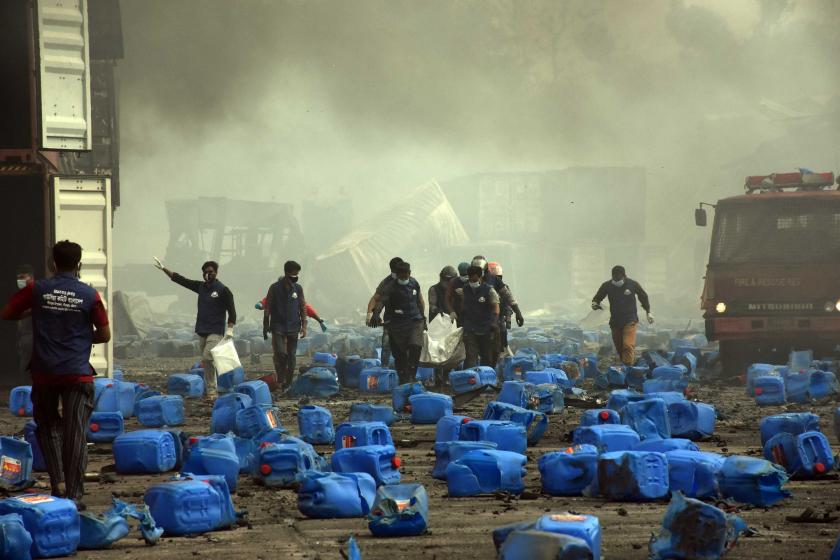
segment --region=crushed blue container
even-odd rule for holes
[[[303,481],[309,473],[321,470],[321,462],[311,445],[299,440],[295,441],[291,437],[285,443],[268,443],[261,445],[254,460],[252,474],[255,481],[268,487],[276,487],[287,488]]]
[[[810,431],[795,435],[785,432],[779,433],[769,439],[764,446],[764,457],[768,460],[782,466],[792,478],[803,479],[818,477],[832,470],[834,466],[834,459],[831,447],[825,435],[818,431]]]
[[[177,373],[170,376],[167,383],[167,393],[172,394],[179,395],[186,399],[190,399],[199,398],[203,396],[205,388],[204,379],[198,375],[187,373]]]
[[[395,448],[391,445],[370,445],[361,447],[343,448],[336,451],[331,458],[331,467],[334,472],[364,472],[372,476],[378,485],[387,484],[398,484],[400,480],[400,472],[401,460],[397,457]]]
[[[307,396],[319,398],[328,398],[334,396],[339,392],[340,388],[337,374],[332,368],[320,367],[313,367],[295,378],[288,393],[293,397]]]
[[[411,412],[411,422],[414,424],[436,424],[442,417],[453,414],[453,401],[451,396],[442,394],[429,392],[419,394],[411,395],[409,401]]]
[[[31,556],[30,552],[33,541],[31,536],[24,524],[23,517],[18,513],[9,513],[0,516],[0,558],[15,560],[31,560]]]
[[[800,412],[796,413],[784,413],[767,416],[762,419],[759,424],[762,446],[764,446],[770,438],[780,433],[785,432],[795,435],[810,431],[820,431],[820,419],[818,415],[810,412]]]
[[[444,480],[446,479],[446,468],[450,462],[458,459],[467,452],[478,449],[498,449],[497,443],[484,441],[446,441],[433,444],[436,459],[433,467],[432,474],[433,478]]]
[[[526,371],[523,377],[524,381],[535,385],[544,384],[553,384],[571,388],[574,384],[568,377],[565,371],[558,368],[548,367],[539,371]]]
[[[637,451],[652,451],[664,453],[675,450],[682,450],[699,451],[699,447],[691,440],[682,438],[667,438],[663,439],[652,439],[644,440],[634,446],[632,450]]]
[[[625,378],[627,386],[628,386],[638,391],[642,391],[645,380],[647,380],[650,372],[650,368],[646,366],[633,366],[625,368]]]
[[[755,378],[753,389],[754,398],[757,405],[778,405],[785,404],[786,400],[786,392],[784,379],[776,375],[766,375]]]
[[[435,440],[437,443],[451,441],[455,441],[459,439],[462,425],[472,420],[470,417],[459,415],[448,415],[441,418],[438,422],[436,426]]]
[[[791,494],[783,488],[789,477],[784,468],[764,459],[736,455],[728,457],[719,473],[718,479],[721,496],[740,502],[765,507],[773,506]]]
[[[346,359],[339,358],[336,363],[336,368],[341,385],[347,387],[358,388],[359,384],[359,377],[363,369],[382,367],[379,359],[365,359],[358,356],[348,356]]]
[[[637,451],[620,451],[601,454],[599,459],[597,476],[587,492],[594,496],[596,486],[598,494],[610,500],[623,501],[647,501],[661,499],[669,494],[669,476],[667,459],[664,453]]]
[[[814,399],[820,399],[837,395],[840,391],[840,385],[834,372],[827,371],[814,370],[811,375],[809,391],[810,397]]]
[[[598,449],[592,445],[586,444],[582,445],[574,445],[561,451],[546,453],[539,458],[538,465],[541,477],[542,488],[545,493],[555,496],[580,496],[585,489],[591,484],[597,472],[597,465],[599,454]]]
[[[524,353],[520,349],[515,355],[504,361],[503,366],[503,379],[507,381],[512,380],[519,380],[523,379],[524,373],[528,371],[537,371],[542,369],[542,365],[536,354]]]
[[[646,393],[644,399],[659,398],[665,401],[666,405],[670,406],[672,403],[682,402],[687,400],[683,392],[670,391],[662,392]]]
[[[688,497],[697,498],[712,498],[719,496],[718,479],[718,474],[721,470],[726,459],[724,456],[715,453],[703,452],[696,450],[683,449],[670,451],[666,453],[669,469],[670,488],[672,492],[680,491]]]
[[[576,428],[573,432],[573,442],[576,444],[587,444],[595,446],[601,452],[615,452],[633,449],[640,441],[639,434],[629,426],[625,425],[614,425],[607,424],[603,425],[589,426]]]
[[[630,402],[637,402],[645,399],[647,395],[628,389],[620,389],[611,391],[607,404],[607,408],[620,412],[623,407]]]
[[[607,424],[620,424],[620,416],[615,410],[609,409],[587,409],[581,415],[580,422],[580,426],[584,427],[587,426]]]
[[[415,380],[424,384],[431,384],[434,380],[434,375],[435,369],[430,367],[418,367],[415,376]]]
[[[511,532],[499,549],[498,560],[534,560],[538,559],[565,560],[588,560],[593,558],[592,552],[586,542],[581,539],[563,534],[532,530],[518,530]]]
[[[675,351],[674,355],[671,359],[672,364],[677,365],[681,365],[686,369],[688,377],[692,379],[696,379],[696,373],[701,354],[698,349],[694,349],[680,348]]]
[[[235,520],[235,514],[232,520],[233,506],[228,490],[222,489],[219,483],[213,484],[204,481],[203,477],[197,476],[193,478],[187,478],[165,482],[151,486],[145,493],[144,499],[157,526],[163,528],[166,534],[172,536],[205,533],[230,526]],[[224,484],[224,477],[216,477]]]
[[[501,450],[488,450],[483,449],[468,451],[457,460],[449,463],[445,472],[449,493],[453,497],[460,497],[504,491],[520,495],[524,490],[524,477],[526,473],[525,466],[527,459],[523,454]]]
[[[594,354],[586,356],[581,356],[576,360],[579,367],[580,379],[576,380],[572,380],[577,384],[584,379],[596,379],[600,374],[598,367],[598,359]]]
[[[672,436],[698,440],[714,435],[716,419],[716,410],[714,406],[704,403],[681,400],[668,405],[667,410]]]
[[[16,514],[21,517],[23,524],[31,539],[31,546],[27,552],[34,558],[43,558],[69,556],[76,552],[80,538],[80,525],[77,507],[72,500],[40,494],[26,494],[0,500],[0,515]],[[25,540],[16,527],[18,538]],[[16,538],[15,548],[19,547],[19,542]],[[18,557],[8,557],[17,560]]]
[[[566,513],[554,514],[549,513],[541,516],[535,524],[535,530],[561,534],[581,539],[586,542],[592,553],[592,558],[601,558],[601,529],[599,520],[596,516]]]
[[[277,443],[300,442],[304,442],[301,439],[288,435],[288,431],[283,428],[269,428],[261,431],[251,439],[257,447],[258,447],[265,443]]]
[[[94,550],[110,548],[112,544],[128,535],[129,531],[129,526],[125,518],[112,510],[101,514],[95,514],[88,512],[79,513],[80,527],[80,538],[78,550]]]
[[[531,408],[539,411],[545,414],[556,414],[562,412],[564,408],[564,391],[562,387],[554,384],[542,384],[534,386],[534,393],[530,405],[526,408]]]
[[[668,413],[668,408],[663,399],[648,399],[628,404],[621,410],[622,423],[628,425],[636,431],[642,440],[653,439],[663,439],[671,437],[671,428]]]
[[[610,366],[603,375],[606,379],[606,385],[602,388],[617,387],[626,387],[627,385],[626,373],[624,368],[620,366]]]
[[[235,421],[235,434],[241,437],[253,437],[264,430],[283,427],[280,421],[280,412],[278,408],[268,405],[252,405],[236,412]]]
[[[428,525],[428,496],[424,487],[418,484],[383,485],[377,490],[373,506],[368,515],[369,522],[368,527],[374,537],[396,537],[421,535],[426,532]]]
[[[394,445],[388,426],[381,422],[346,422],[338,425],[335,430],[334,444],[336,450],[346,448],[367,446],[370,445]]]
[[[497,385],[497,376],[496,371],[492,368],[484,366],[479,366],[470,369],[458,371],[453,371],[449,373],[449,380],[453,393],[459,394],[483,387]]]
[[[368,473],[315,473],[307,473],[298,491],[298,510],[308,518],[323,519],[364,517],[371,511],[376,493],[376,483]]]
[[[327,409],[322,407],[311,405],[303,405],[298,412],[298,423],[301,439],[311,444],[329,444],[333,442],[335,437],[333,426],[333,421],[331,412]]]
[[[13,416],[24,417],[32,416],[33,405],[31,399],[32,386],[19,386],[14,388],[10,391],[9,404],[9,409]]]
[[[132,418],[134,412],[135,392],[135,385],[131,383],[100,377],[94,377],[94,411],[103,412],[122,412],[124,419]]]
[[[392,406],[386,405],[381,405],[362,402],[351,404],[349,415],[349,421],[353,422],[360,421],[379,421],[384,423],[389,426],[397,420]]]
[[[39,472],[46,472],[46,465],[44,457],[37,439],[36,433],[37,425],[33,420],[29,420],[24,426],[23,432],[25,441],[29,443],[31,447],[33,455],[33,470]]]
[[[688,375],[688,371],[686,367],[682,365],[670,365],[668,366],[660,366],[653,369],[651,373],[651,379],[674,380],[684,380]]]
[[[124,419],[121,412],[93,412],[90,417],[86,435],[86,441],[94,443],[110,443],[118,436],[124,433]]]
[[[461,441],[489,441],[497,444],[499,450],[524,454],[527,448],[527,435],[525,429],[521,424],[509,421],[489,420],[473,420],[461,425],[460,437]]]
[[[785,391],[787,402],[796,403],[806,403],[810,401],[810,390],[812,373],[816,370],[807,369],[799,371],[793,370],[788,373],[785,377]]]
[[[185,419],[183,398],[179,395],[162,395],[158,396],[153,396],[139,401],[136,408],[138,421],[142,425],[148,427],[178,426],[183,424]]]
[[[505,381],[502,386],[501,392],[496,397],[496,401],[512,404],[524,408],[534,407],[535,399],[536,385],[520,381]]]
[[[173,435],[167,431],[157,430],[140,430],[125,433],[117,437],[113,443],[113,453],[115,461],[116,471],[121,474],[131,474],[162,473],[173,469],[177,461],[176,446]]]
[[[548,419],[547,415],[538,411],[529,410],[513,405],[496,401],[491,401],[485,409],[483,420],[503,420],[515,422],[521,424],[526,430],[528,445],[537,445],[548,427]]]
[[[229,393],[224,395],[220,395],[215,401],[211,415],[211,421],[210,428],[213,433],[220,433],[224,434],[236,430],[236,416],[238,412],[252,406],[252,399],[247,395],[240,393]]]
[[[251,399],[253,404],[257,404],[272,405],[272,396],[269,387],[264,381],[258,379],[243,382],[235,386],[234,392],[248,395]]]
[[[187,472],[197,475],[216,475],[223,476],[228,487],[231,491],[235,491],[237,486],[240,464],[233,439],[215,434],[217,435],[200,438],[189,448],[189,455],[182,468],[182,472]]]
[[[361,392],[372,393],[390,393],[398,384],[397,374],[395,370],[378,367],[379,368],[365,368],[359,375],[358,384],[358,388]]]
[[[218,375],[217,378],[217,391],[221,394],[233,392],[235,387],[245,381],[245,373],[243,367],[236,367],[236,368]]]
[[[0,436],[0,487],[7,490],[21,489],[30,485],[33,465],[33,454],[31,446],[27,441],[12,437]]]
[[[425,393],[426,391],[425,387],[420,383],[415,382],[411,383],[402,384],[396,387],[391,391],[392,395],[392,407],[395,412],[402,413],[410,412],[410,406],[409,397],[413,395]]]
[[[325,352],[315,352],[313,355],[313,362],[318,362],[326,364],[329,366],[335,367],[337,362],[337,358],[336,354]]]
[[[688,379],[648,379],[643,384],[643,392],[647,394],[663,392],[684,392],[689,383]]]

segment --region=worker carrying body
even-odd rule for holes
[[[655,320],[650,312],[650,304],[648,295],[639,283],[627,277],[623,266],[617,265],[612,268],[611,274],[612,278],[601,285],[594,297],[591,305],[593,310],[603,309],[600,304],[607,297],[610,303],[610,327],[615,348],[623,364],[629,366],[635,363],[635,349],[638,318],[636,299],[637,297],[646,313],[648,323],[652,324]]]
[[[479,365],[495,367],[498,356],[498,337],[500,302],[498,294],[494,288],[484,280],[483,269],[479,266],[471,266],[468,270],[468,283],[464,291],[461,319],[464,331],[464,340],[466,356],[464,363],[465,369]]]
[[[517,326],[522,327],[524,324],[524,318],[508,284],[503,281],[503,269],[500,263],[494,262],[489,262],[487,266],[489,272],[497,278],[497,285],[501,286],[500,290],[497,289],[499,295],[500,301],[499,332],[499,352],[504,353],[508,347],[508,332],[511,328],[511,316],[515,314]]]
[[[232,338],[237,316],[232,292],[217,279],[219,264],[213,261],[207,261],[202,266],[203,281],[188,279],[166,268],[156,257],[155,266],[162,271],[174,282],[198,294],[195,332],[199,337],[199,347],[205,371],[204,379],[207,399],[215,399],[217,395],[217,373],[213,361],[211,350],[225,338]]]
[[[457,326],[461,327],[460,315],[462,308],[464,288],[468,285],[469,282],[467,273],[469,268],[469,263],[465,262],[461,262],[458,266],[458,275],[450,281],[445,294],[445,306],[444,308],[455,321]]]
[[[450,284],[459,275],[453,266],[446,266],[441,271],[439,275],[439,282],[429,287],[428,296],[429,311],[428,318],[430,322],[439,314],[447,313],[446,300],[446,294]]]
[[[281,385],[281,389],[286,389],[292,384],[295,372],[298,338],[305,338],[307,333],[307,323],[306,304],[303,289],[298,282],[301,267],[296,261],[287,261],[284,265],[284,275],[269,287],[266,297],[263,322],[263,337],[267,340],[270,332],[272,339],[273,359],[276,383]],[[264,379],[271,386],[271,375]]]
[[[423,344],[423,333],[425,326],[425,305],[420,285],[411,275],[410,263],[401,262],[396,265],[397,279],[388,284],[382,295],[384,306],[384,323],[388,336],[391,352],[394,357],[396,370],[401,384],[414,382]]]
[[[397,277],[396,268],[404,260],[399,257],[394,257],[389,262],[390,273],[378,285],[373,295],[368,302],[366,318],[365,324],[372,328],[381,326],[381,320],[380,315],[384,305],[383,300],[383,295],[389,288],[391,284],[395,282]],[[383,328],[383,332],[381,342],[381,362],[383,366],[387,367],[391,358],[390,345],[387,329]]]

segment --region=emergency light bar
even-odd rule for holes
[[[805,171],[785,173],[774,173],[769,175],[759,176],[747,176],[745,182],[745,190],[749,192],[763,190],[779,190],[787,188],[808,189],[820,189],[834,185],[835,180],[835,176],[833,172],[828,172],[816,173]]]

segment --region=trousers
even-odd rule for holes
[[[466,357],[464,363],[464,369],[468,369],[480,365],[484,366],[495,367],[499,354],[497,337],[494,331],[482,334],[478,334],[474,332],[464,331],[464,341]]]
[[[289,333],[284,333],[274,332],[272,336],[273,362],[278,382],[282,384],[285,390],[292,383],[294,376],[296,365],[296,355],[299,336],[299,332]]]
[[[423,343],[423,321],[403,321],[398,323],[392,323],[387,326],[389,342],[400,384],[411,383],[415,381],[421,351]]]
[[[217,344],[222,341],[223,336],[218,334],[212,334],[204,336],[199,336],[199,347],[205,372],[204,376],[206,395],[211,398],[217,397],[217,372],[215,368],[211,351]]]
[[[631,367],[635,362],[635,352],[637,328],[638,322],[632,322],[622,327],[611,327],[612,336],[615,348],[623,364]]]

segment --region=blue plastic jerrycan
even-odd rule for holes
[[[356,388],[359,386],[359,377],[363,369],[382,367],[379,359],[364,359],[358,356],[349,356],[345,359],[339,358],[336,363],[336,370],[339,376],[339,380],[342,386]]]
[[[638,391],[643,390],[643,385],[650,374],[650,368],[646,366],[632,366],[625,368],[625,375],[626,385]]]
[[[217,376],[217,389],[220,394],[223,394],[233,392],[235,387],[245,381],[245,373],[243,367],[237,367],[229,371],[222,373]]]
[[[517,355],[504,360],[502,371],[504,381],[518,380],[522,379],[526,371],[537,371],[543,367],[540,361],[535,355],[531,354],[527,355],[521,354],[518,350]]]
[[[531,402],[527,408],[531,408],[539,411],[545,414],[554,414],[561,413],[564,408],[564,391],[560,386],[553,384],[541,384],[534,387],[534,395]]]
[[[254,404],[236,412],[235,423],[235,434],[241,437],[254,437],[262,431],[277,428],[282,428],[279,409],[273,406]]]
[[[662,392],[684,392],[688,385],[689,384],[688,379],[648,379],[643,384],[643,393],[648,394]]]
[[[653,369],[651,373],[651,379],[674,380],[676,381],[685,379],[688,375],[688,369],[682,365],[670,365],[668,366],[660,366]]]
[[[580,427],[608,424],[620,424],[620,417],[617,411],[610,409],[588,409],[581,414],[580,423]]]
[[[32,386],[19,386],[14,388],[10,391],[9,404],[9,409],[13,416],[22,417],[32,416],[33,405],[31,399]]]
[[[368,515],[368,528],[375,537],[393,537],[421,535],[426,532],[428,525],[428,497],[424,486],[417,484],[383,485],[377,490],[373,506]]]
[[[595,446],[601,452],[613,452],[633,449],[640,441],[639,434],[629,426],[622,424],[618,425],[607,424],[603,425],[589,426],[576,428],[573,432],[573,442],[576,444],[587,444]]]
[[[319,367],[314,367],[296,377],[291,386],[289,393],[292,397],[298,397],[307,396],[319,398],[328,398],[338,393],[340,389],[338,378],[333,368]]]
[[[566,513],[552,514],[548,513],[541,516],[535,524],[535,530],[561,534],[581,539],[586,542],[592,553],[593,558],[601,558],[601,529],[599,520],[596,516]]]
[[[30,560],[31,556],[30,552],[33,540],[31,536],[24,526],[23,517],[18,513],[11,513],[0,515],[0,558],[19,560]]]
[[[133,383],[125,382],[107,378],[97,377],[94,380],[94,411],[103,412],[121,412],[125,419],[131,418],[134,412],[135,392],[135,386]]]
[[[460,394],[483,387],[497,385],[497,376],[496,371],[492,368],[484,366],[478,366],[467,370],[453,371],[449,372],[449,380],[453,393]]]
[[[410,396],[426,392],[426,390],[421,383],[408,383],[397,386],[391,391],[392,395],[392,407],[395,412],[402,413],[410,412]]]
[[[500,420],[511,421],[522,425],[526,431],[528,445],[537,445],[548,427],[548,419],[547,415],[537,411],[529,410],[513,405],[496,401],[491,401],[485,409],[483,419],[488,420]]]
[[[161,395],[147,398],[139,401],[136,408],[138,421],[143,426],[156,428],[166,426],[178,426],[183,424],[185,420],[184,405],[183,398],[179,395]]]
[[[382,422],[389,426],[397,420],[393,408],[388,405],[381,405],[363,402],[351,404],[349,415],[349,421],[353,422],[362,421],[377,421]]]
[[[311,444],[329,444],[333,442],[335,437],[333,426],[333,420],[331,412],[327,409],[319,406],[309,405],[303,405],[298,412],[298,425],[301,436],[301,439]]]
[[[667,458],[664,453],[639,451],[621,451],[602,454],[599,459],[597,476],[585,493],[592,495],[599,494],[607,499],[621,501],[645,501],[661,499],[669,493],[669,478]]]
[[[435,441],[438,443],[458,440],[460,437],[461,427],[473,419],[469,417],[460,415],[448,415],[443,417],[438,421],[436,426]]]
[[[791,370],[785,377],[785,392],[787,401],[794,403],[805,403],[810,401],[810,390],[812,373],[816,370],[807,369],[801,371]]]
[[[634,451],[653,451],[663,453],[675,450],[682,450],[699,451],[699,447],[691,440],[683,438],[667,438],[663,439],[652,439],[644,440],[637,444],[631,449]]]
[[[716,410],[714,406],[704,403],[681,400],[668,405],[667,410],[672,436],[693,439],[700,439],[708,437],[714,433],[716,420]]]
[[[539,371],[526,371],[523,377],[524,381],[535,385],[544,384],[554,384],[566,388],[570,388],[574,386],[574,382],[570,381],[565,371],[561,369],[552,367],[548,367]]]
[[[505,381],[502,386],[501,392],[497,395],[496,400],[502,402],[525,408],[533,407],[536,388],[534,384],[521,381]]]
[[[233,507],[229,493],[225,494],[219,490],[221,485],[204,482],[204,477],[197,476],[184,478],[154,485],[147,489],[144,499],[157,526],[163,528],[166,534],[174,536],[209,532],[230,526],[235,520],[230,518]],[[224,477],[216,477],[224,484]]]
[[[408,398],[411,410],[411,420],[412,424],[436,424],[442,417],[453,414],[453,401],[451,396],[442,394],[429,392],[412,395]]]
[[[8,491],[28,486],[30,482],[33,464],[33,454],[30,444],[24,440],[5,436],[1,436],[0,441],[0,486]]]
[[[33,420],[29,420],[24,426],[23,432],[25,441],[30,444],[33,455],[33,470],[39,472],[46,472],[46,465],[44,457],[37,439],[36,433],[37,425]]]
[[[607,408],[618,412],[630,402],[635,402],[643,400],[647,397],[645,394],[638,393],[635,391],[627,389],[620,389],[611,391],[607,404]]]
[[[787,398],[784,379],[778,375],[765,375],[755,378],[753,389],[755,401],[757,405],[780,405],[785,403]]]
[[[313,355],[313,361],[326,364],[329,366],[335,367],[337,362],[337,358],[336,354],[325,352],[315,352]]]
[[[397,457],[395,448],[391,445],[369,445],[361,447],[342,448],[336,451],[331,458],[331,464],[333,472],[365,472],[372,476],[378,485],[387,484],[398,484],[400,480],[400,472],[401,460]]]
[[[367,446],[370,445],[388,445],[393,446],[393,440],[389,428],[383,422],[347,422],[339,424],[336,428],[334,442],[336,450],[346,448]]]
[[[250,438],[241,438],[235,435],[233,439],[236,452],[239,462],[239,474],[249,474],[252,472],[254,459],[257,453],[258,445]]]
[[[683,497],[679,492],[674,492],[662,522],[662,529],[659,535],[653,538],[649,547],[651,560],[661,560],[673,558],[721,558],[734,546],[740,533],[747,529],[747,525],[739,517],[725,513],[718,508],[695,499]]]
[[[668,413],[668,408],[663,399],[647,399],[639,402],[628,403],[621,411],[622,423],[628,425],[636,431],[642,440],[671,438],[671,428]]]
[[[272,396],[269,387],[264,381],[257,379],[258,380],[245,381],[235,386],[235,392],[248,395],[251,399],[253,404],[257,404],[272,405]]]
[[[616,387],[626,387],[627,385],[626,375],[624,367],[620,366],[611,366],[606,371],[601,378],[601,382],[596,381],[596,384],[603,388]]]
[[[828,371],[814,370],[811,375],[809,391],[811,399],[820,399],[837,395],[840,391],[840,384],[837,379],[835,373]]]
[[[284,443],[266,443],[260,446],[255,459],[252,474],[255,481],[268,487],[276,487],[287,488],[301,482],[310,472],[321,470],[321,462],[312,446],[300,440],[295,441],[295,438],[290,438]]]
[[[580,538],[552,532],[532,530],[517,530],[511,532],[500,547],[498,560],[534,560],[541,558],[556,560],[590,560],[594,558],[588,544]]]
[[[810,431],[820,431],[819,416],[810,412],[800,412],[796,413],[784,413],[767,416],[762,419],[759,424],[762,446],[763,446],[775,435],[785,432],[795,435]]]
[[[232,491],[236,491],[240,466],[239,455],[237,455],[235,443],[232,438],[217,434],[209,436],[192,438],[188,456],[182,468],[182,472],[187,472],[197,475],[218,475],[224,477],[228,487]]]
[[[436,460],[432,472],[432,477],[442,480],[446,480],[446,468],[450,462],[458,459],[467,452],[478,449],[498,449],[497,443],[484,441],[446,441],[433,444]]]
[[[258,447],[265,443],[285,443],[291,441],[304,442],[301,439],[288,435],[288,431],[283,428],[272,428],[263,430],[251,439],[257,447]]]
[[[80,538],[79,516],[75,503],[71,500],[40,494],[25,494],[0,501],[0,515],[17,514],[22,518],[23,524],[31,539],[31,546],[28,552],[35,558],[42,558],[68,556],[76,552]]]
[[[747,368],[746,377],[746,394],[750,397],[754,397],[755,380],[760,376],[773,375],[781,375],[778,370],[783,367],[781,366],[763,363],[753,363]]]
[[[236,416],[238,412],[252,406],[253,402],[249,396],[241,393],[228,393],[217,398],[214,404],[211,416],[211,421],[210,428],[213,433],[220,433],[224,434],[236,430]]]
[[[719,495],[718,482],[718,474],[722,468],[726,458],[719,454],[686,449],[665,452],[668,460],[670,487],[672,492],[680,491],[687,496],[694,498],[711,498]]]
[[[527,434],[524,426],[515,422],[494,420],[473,420],[462,425],[460,435],[461,441],[490,441],[497,444],[499,450],[514,452],[524,454],[527,448]]]
[[[359,375],[358,384],[358,388],[361,392],[372,393],[390,393],[398,384],[398,380],[396,370],[378,367],[376,368],[364,368]]]
[[[527,459],[524,454],[501,450],[492,450],[482,449],[469,451],[462,455],[458,460],[450,462],[446,469],[445,474],[448,485],[449,495],[453,497],[460,497],[491,493],[498,491],[505,491],[516,494],[524,492],[524,477],[526,473],[525,466]]]
[[[597,472],[597,465],[599,454],[598,449],[594,446],[586,444],[572,446],[560,451],[546,453],[540,457],[538,463],[543,491],[548,494],[555,496],[580,496],[584,490],[590,485]]]
[[[696,373],[701,354],[700,350],[695,348],[680,348],[675,351],[673,356],[671,359],[672,364],[677,365],[681,365],[686,369],[688,377],[692,379],[696,379]]]
[[[121,412],[93,412],[90,417],[86,436],[87,442],[98,443],[110,443],[118,436],[124,433],[124,419]]]
[[[831,447],[825,435],[818,431],[811,431],[795,435],[783,432],[771,437],[764,446],[764,457],[768,460],[782,466],[792,478],[802,479],[813,478],[825,474],[834,468],[834,460]]]
[[[369,513],[372,507],[376,493],[376,483],[368,473],[324,473],[312,472],[305,476],[298,491],[298,510],[308,518],[323,519],[364,517]]]
[[[783,488],[789,477],[784,468],[764,459],[736,455],[727,458],[719,473],[718,479],[721,495],[725,498],[730,498],[739,502],[765,507],[773,506],[791,494]]]
[[[187,373],[177,373],[171,375],[167,382],[167,393],[179,395],[186,399],[190,399],[199,398],[203,396],[205,388],[204,379],[198,375]]]
[[[685,394],[681,392],[671,391],[662,392],[646,393],[644,399],[659,398],[665,401],[666,405],[670,406],[674,403],[686,401]]]
[[[434,381],[434,375],[435,369],[430,367],[421,367],[423,366],[417,368],[417,371],[415,375],[415,380],[425,385],[430,384]]]
[[[125,433],[117,437],[113,443],[113,453],[117,472],[121,474],[137,474],[166,472],[174,468],[177,462],[176,447],[173,435],[167,431],[159,430],[141,430]]]

